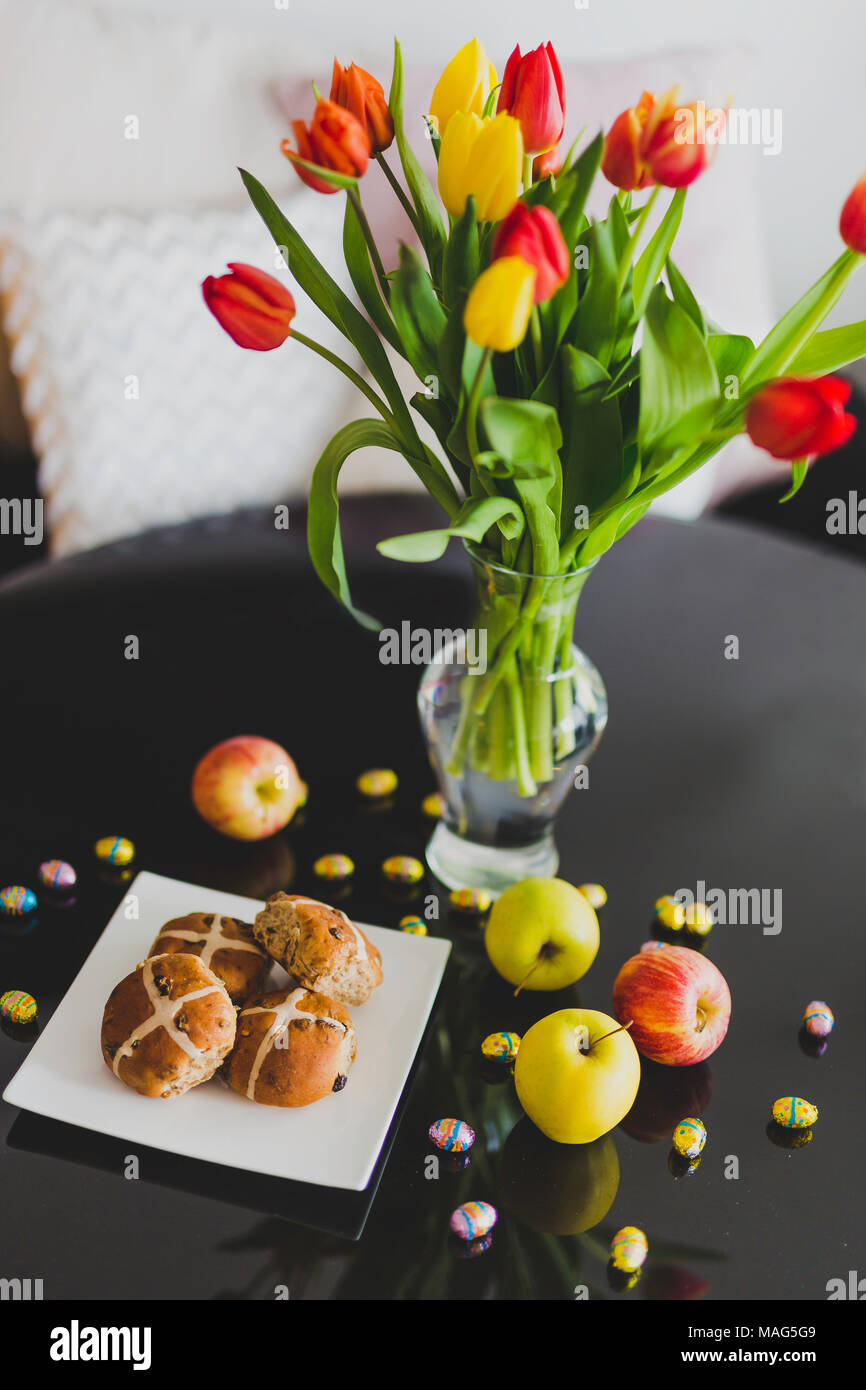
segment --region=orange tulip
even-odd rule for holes
[[[609,181],[619,188],[628,191],[641,189],[653,182],[641,156],[641,142],[646,125],[655,103],[655,95],[645,90],[637,105],[622,112],[616,119],[606,137],[601,166],[602,172]]]
[[[279,280],[258,268],[242,263],[229,263],[229,274],[218,277],[208,276],[202,284],[203,297],[210,311],[233,340],[242,347],[260,351],[271,350],[281,345],[290,334],[290,325],[295,313],[295,304],[292,295]]]
[[[293,164],[300,178],[317,191],[329,194],[338,191],[335,186],[311,173],[297,163],[298,158],[348,177],[361,177],[366,170],[370,155],[370,141],[364,126],[351,112],[334,101],[322,98],[317,103],[312,121],[306,127],[302,121],[293,121],[292,125],[297,149],[293,149],[288,139],[281,142],[281,150]]]
[[[672,92],[656,104],[649,116],[641,141],[641,155],[654,183],[673,188],[687,187],[706,169],[714,155],[724,121],[724,113],[708,111],[704,103],[694,102],[682,105],[676,102]]]
[[[861,255],[866,255],[866,175],[850,193],[843,207],[840,219],[840,233],[849,248]]]
[[[347,68],[342,68],[335,57],[330,97],[331,101],[350,111],[365,128],[370,145],[371,153],[375,155],[389,147],[394,137],[394,124],[381,84],[367,71],[353,63]]]

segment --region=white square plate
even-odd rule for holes
[[[104,1004],[115,984],[144,959],[160,927],[169,919],[194,911],[216,912],[251,922],[263,903],[144,872],[136,877],[54,1014],[2,1096],[8,1102],[26,1110],[123,1139],[186,1156],[307,1183],[361,1191],[368,1184],[419,1046],[451,950],[449,941],[360,924],[382,955],[384,981],[366,1004],[351,1010],[358,1037],[358,1052],[346,1089],[304,1108],[286,1109],[250,1103],[215,1078],[168,1102],[140,1096],[113,1077],[102,1058],[99,1035]],[[281,988],[287,976],[275,965],[271,987]],[[128,920],[130,897],[137,900],[138,920]]]

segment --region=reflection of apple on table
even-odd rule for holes
[[[283,829],[304,799],[305,789],[294,762],[284,748],[268,739],[250,735],[242,735],[228,739],[212,748],[200,761],[194,771],[191,790],[195,807],[204,820],[220,833],[238,840],[261,840]]]
[[[517,1123],[506,1140],[500,1158],[500,1187],[505,1205],[534,1230],[555,1235],[575,1235],[589,1230],[605,1217],[617,1194],[620,1172],[616,1147],[610,1134],[585,1145],[563,1145],[547,1138],[525,1117]]]
[[[709,1103],[712,1095],[712,1072],[708,1062],[703,1062],[687,1067],[670,1067],[644,1058],[641,1063],[641,1080],[634,1104],[620,1123],[620,1127],[631,1137],[641,1142],[652,1143],[665,1139],[669,1142],[675,1125],[685,1116],[700,1116]]]

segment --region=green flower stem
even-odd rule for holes
[[[532,185],[532,157],[525,153],[523,157],[523,183],[524,193],[528,191]]]
[[[629,268],[633,261],[638,242],[650,213],[660,190],[660,185],[655,185],[647,200],[641,209],[633,225],[632,233],[623,251],[618,265],[617,282],[617,298],[621,296]]]
[[[477,431],[477,417],[484,375],[492,355],[492,349],[488,347],[484,349],[470,392],[466,416],[466,436],[471,458],[476,468],[476,474],[487,492],[493,494],[495,490],[490,479],[486,477],[486,470],[477,469],[476,461],[479,450]]]
[[[390,303],[390,287],[375,239],[363,208],[358,188],[356,186],[347,188],[347,196],[352,203],[355,212],[370,254],[372,264],[378,280],[381,292],[386,304]]]
[[[512,663],[505,673],[505,686],[508,693],[514,739],[516,760],[516,778],[520,794],[524,796],[534,796],[538,789],[532,776],[530,760],[528,753],[524,708],[523,690],[517,674],[516,666]]]
[[[575,596],[574,601],[567,604],[560,623],[560,634],[557,649],[557,677],[554,684],[555,739],[554,754],[557,761],[565,758],[574,750],[576,742],[573,725],[574,689],[574,678],[570,673],[572,662],[572,638],[578,600]]]
[[[383,401],[368,383],[345,361],[319,343],[296,330],[292,329],[291,338],[315,353],[335,367],[355,385],[373,405],[385,421],[394,431],[399,438],[403,438],[398,428],[394,417]]]
[[[530,332],[536,376],[540,382],[544,375],[544,359],[540,317],[538,305],[534,303],[530,317]]]
[[[405,211],[416,233],[420,236],[420,228],[415,210],[390,166],[384,157],[384,153],[380,151],[376,154],[375,158]]]

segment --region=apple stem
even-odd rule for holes
[[[596,1045],[608,1037],[612,1036],[621,1031],[627,1031],[633,1024],[634,1020],[630,1020],[626,1025],[622,1025],[619,1027],[604,1035],[600,1038],[596,1039],[592,1046]]]
[[[541,963],[541,959],[539,958],[527,973],[515,989],[513,993],[513,997],[517,997],[524,986]]]

